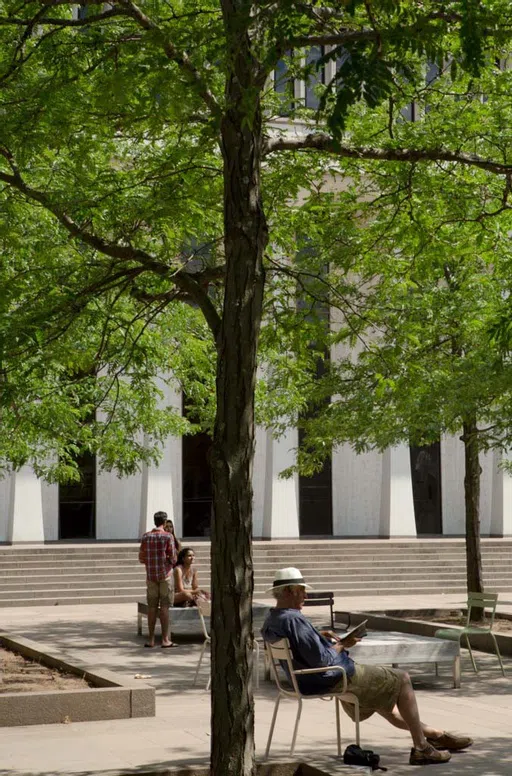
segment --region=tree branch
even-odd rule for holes
[[[282,48],[286,49],[293,48],[306,48],[317,45],[328,45],[337,46],[342,45],[356,41],[365,40],[371,41],[376,40],[380,37],[378,32],[369,29],[357,31],[352,30],[336,33],[329,33],[304,36],[299,36],[288,39],[282,43]]]
[[[206,268],[204,272],[188,273],[183,270],[177,270],[158,261],[151,254],[132,246],[109,242],[79,225],[58,205],[52,202],[48,194],[35,189],[25,183],[10,151],[0,147],[0,155],[6,159],[12,171],[12,175],[0,171],[0,180],[19,191],[28,199],[37,202],[48,211],[52,213],[70,235],[103,254],[115,259],[138,262],[146,269],[160,275],[168,275],[173,282],[200,307],[215,337],[217,337],[220,326],[220,318],[207,292],[207,284],[215,277],[219,277],[222,272],[222,268]],[[126,272],[121,272],[119,276],[126,276]],[[102,282],[108,282],[107,278]]]
[[[186,52],[180,51],[172,44],[154,21],[148,16],[131,0],[118,0],[118,3],[125,8],[132,17],[143,29],[157,33],[166,56],[177,64],[180,68],[187,76],[214,116],[220,119],[222,114],[220,107],[215,97],[204,81],[199,72],[192,63]]]
[[[497,175],[510,175],[512,171],[512,164],[507,164],[485,159],[477,155],[463,152],[450,151],[442,148],[425,148],[421,149],[395,148],[352,147],[340,145],[331,136],[321,133],[312,133],[302,138],[282,137],[271,139],[267,139],[264,150],[264,155],[284,151],[291,151],[295,152],[312,150],[331,154],[339,157],[363,160],[390,161],[412,163],[426,161],[438,161],[453,162],[468,166],[477,167]]]
[[[13,17],[0,17],[0,26],[16,26],[33,27],[35,22],[38,24],[45,24],[63,27],[78,27],[90,25],[96,22],[115,17],[131,17],[129,10],[124,8],[112,8],[100,14],[91,15],[83,18],[67,19],[56,17],[39,16],[35,19],[25,19]]]

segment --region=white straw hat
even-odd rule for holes
[[[300,570],[294,567],[287,567],[277,571],[275,577],[272,587],[264,592],[269,593],[275,590],[290,585],[298,585],[303,587],[308,590],[313,590],[310,586],[306,584]]]

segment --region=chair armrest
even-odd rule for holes
[[[293,675],[305,675],[310,674],[323,673],[327,671],[337,671],[341,673],[343,677],[343,692],[345,692],[347,688],[347,680],[346,671],[343,667],[339,666],[328,666],[322,667],[309,669],[295,670]]]
[[[340,666],[325,666],[327,667],[322,667],[307,669],[298,670],[294,670],[293,674],[311,674],[329,671],[333,670],[343,672],[341,673],[346,673],[344,668]]]

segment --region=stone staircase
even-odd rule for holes
[[[278,567],[295,566],[302,571],[308,582],[319,590],[332,590],[337,596],[446,593],[464,594],[465,590],[465,552],[463,539],[413,540],[318,540],[254,542],[255,596],[261,598],[272,583],[274,572]],[[145,570],[138,562],[138,543],[112,544],[91,543],[71,545],[59,544],[31,546],[0,546],[0,607],[40,605],[121,603],[133,602],[145,596]],[[502,593],[512,591],[511,540],[483,539],[482,545],[485,588]],[[209,543],[189,541],[185,543],[194,547],[201,585],[207,589],[210,585]]]

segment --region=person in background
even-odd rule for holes
[[[210,596],[207,591],[200,589],[199,585],[197,572],[194,565],[195,554],[191,547],[185,547],[179,552],[178,557],[177,564],[174,569],[174,606],[196,606],[198,600],[210,600]]]
[[[261,631],[264,641],[271,643],[283,639],[288,639],[292,653],[294,670],[325,667],[325,671],[321,673],[298,675],[297,679],[300,691],[304,694],[327,694],[329,690],[335,691],[340,682],[339,673],[328,669],[333,666],[340,666],[345,670],[349,691],[358,697],[360,708],[360,721],[366,720],[376,711],[393,725],[410,733],[413,744],[409,760],[410,765],[423,765],[448,762],[451,756],[449,752],[463,749],[474,743],[469,736],[458,736],[425,724],[420,719],[416,698],[409,676],[406,672],[377,665],[356,664],[347,650],[361,639],[352,636],[342,642],[333,632],[319,632],[301,612],[307,589],[311,589],[305,582],[301,573],[297,568],[289,567],[278,570],[271,590],[277,605],[270,609]],[[352,719],[354,714],[353,705],[341,702],[345,710]]]
[[[171,534],[173,536],[177,552],[179,553],[181,549],[181,543],[176,536],[175,531],[173,520],[168,517],[164,525],[164,530]]]
[[[174,582],[173,569],[177,560],[177,554],[174,537],[163,528],[167,518],[167,512],[155,512],[154,517],[155,528],[143,535],[139,552],[139,562],[145,565],[147,582],[148,625],[149,639],[143,646],[152,649],[155,645],[155,630],[158,611],[160,611],[160,617],[162,637],[161,648],[169,648],[179,646],[170,640],[170,629],[169,606],[172,606],[174,594]]]

